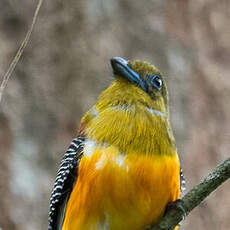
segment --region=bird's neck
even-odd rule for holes
[[[83,118],[84,130],[86,136],[100,145],[106,146],[110,146],[112,145],[116,147],[123,153],[128,154],[132,153],[152,155],[153,154],[164,154],[168,155],[175,154],[176,150],[173,135],[166,114],[157,110],[147,108],[143,106],[135,106],[137,105],[128,106],[125,104],[120,106],[111,106],[99,112],[95,105]]]
[[[167,109],[164,105],[163,99],[153,100],[142,90],[135,86],[130,85],[125,81],[121,79],[117,79],[110,87],[101,94],[97,103],[81,120],[83,129],[81,130],[88,138],[93,140],[102,145],[112,145],[118,147],[121,152],[128,154],[136,151],[139,154],[171,154],[176,152],[174,139],[168,117]]]

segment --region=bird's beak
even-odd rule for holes
[[[120,57],[115,57],[111,59],[111,65],[113,69],[114,74],[124,78],[128,80],[132,83],[136,85],[138,85],[145,90],[145,85],[143,81],[141,79],[138,73],[137,73],[133,70],[128,62],[124,59]]]

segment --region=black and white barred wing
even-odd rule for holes
[[[80,160],[83,154],[83,150],[85,139],[84,137],[77,137],[72,141],[61,162],[54,185],[50,200],[50,206],[49,219],[48,230],[57,230],[61,229],[64,220],[66,204],[77,178],[77,171]]]

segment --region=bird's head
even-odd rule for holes
[[[125,104],[130,106],[135,105],[141,105],[147,107],[147,108],[156,110],[163,113],[168,113],[168,95],[165,81],[162,75],[156,67],[146,62],[129,60],[129,61],[119,57],[111,58],[111,64],[113,71],[115,79],[114,83],[106,90],[104,91],[99,99],[105,102],[108,106],[121,105]]]
[[[111,63],[115,77],[119,77],[125,79],[130,83],[138,87],[142,90],[149,96],[150,96],[152,100],[156,100],[161,97],[163,97],[165,101],[166,104],[167,102],[167,92],[166,85],[164,79],[158,69],[154,66],[146,62],[140,61],[135,61],[131,60],[127,61],[125,59],[118,57],[116,57],[111,59]]]

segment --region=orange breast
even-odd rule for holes
[[[79,165],[77,181],[71,194],[67,205],[64,223],[62,230],[97,230],[101,229],[118,230],[125,230],[129,229],[136,230],[140,230],[148,224],[156,222],[163,213],[168,202],[172,202],[179,198],[180,194],[179,161],[176,152],[174,156],[156,155],[149,156],[133,154],[125,155],[120,154],[117,148],[109,147],[107,148],[95,148],[89,156],[83,156]]]

